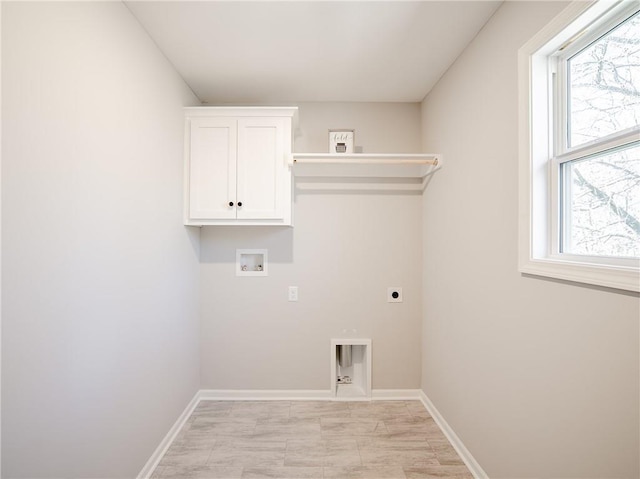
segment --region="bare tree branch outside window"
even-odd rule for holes
[[[578,254],[630,257],[640,257],[640,137],[637,142],[597,156],[567,163],[563,166],[564,186],[563,222],[566,226],[563,252]],[[574,147],[638,126],[640,122],[640,14],[636,14],[569,59],[567,67],[568,75],[569,146]]]

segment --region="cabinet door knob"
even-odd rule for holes
[[[234,203],[233,202],[229,202],[229,207],[233,207]]]
[[[237,206],[240,207],[242,207],[242,202],[238,202]]]

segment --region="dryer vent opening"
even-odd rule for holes
[[[341,368],[347,368],[352,366],[352,345],[338,345],[337,351],[338,359],[339,364]]]

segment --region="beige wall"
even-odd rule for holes
[[[447,165],[430,184],[424,197],[424,310],[422,388],[491,478],[612,477],[639,477],[639,303],[637,295],[520,275],[517,269],[518,146],[517,141],[517,49],[566,5],[558,2],[506,2],[422,103],[424,149],[444,153]]]
[[[412,194],[375,194],[344,192],[295,192],[295,228],[203,227],[201,234],[202,387],[206,389],[297,389],[330,390],[330,338],[343,336],[342,329],[357,329],[359,335],[373,340],[373,388],[418,388],[420,384],[421,279],[421,198]],[[369,152],[420,151],[420,104],[300,104],[300,122],[296,145],[296,152],[319,152],[328,151],[328,128],[356,128],[356,145]],[[235,277],[234,266],[236,248],[267,248],[269,252],[269,277]],[[404,303],[387,304],[386,295],[388,286],[403,286]],[[299,286],[299,303],[287,302],[287,287]]]
[[[2,477],[128,478],[135,477],[199,387],[198,320],[198,237],[182,226],[183,105],[194,104],[195,98],[121,2],[29,3],[2,3],[2,441]]]
[[[370,153],[419,153],[421,144],[420,115],[420,105],[416,103],[368,103],[346,102],[340,103],[322,102],[296,103],[299,108],[299,123],[295,133],[295,151],[299,153],[320,153],[328,151],[328,130],[343,128],[355,129],[355,144],[359,152]]]

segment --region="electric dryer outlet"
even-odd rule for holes
[[[389,287],[387,293],[387,302],[394,303],[404,302],[403,301],[402,288],[400,287]]]

